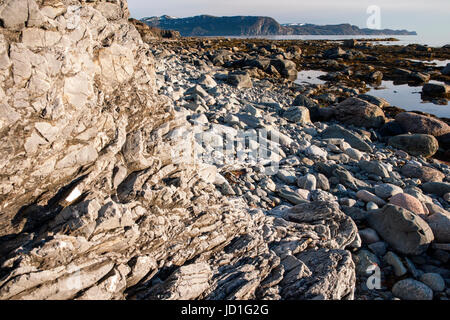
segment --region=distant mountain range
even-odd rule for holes
[[[229,16],[219,17],[208,15],[202,15],[191,17],[179,18],[167,16],[142,18],[141,21],[152,27],[156,27],[165,30],[174,30],[179,32],[183,36],[252,36],[275,35],[417,35],[415,31],[385,29],[381,30],[362,28],[349,24],[327,25],[301,24],[280,24],[274,19],[269,17],[253,16]]]

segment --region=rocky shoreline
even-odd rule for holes
[[[154,40],[130,22],[126,1],[76,1],[14,0],[1,5],[0,66],[3,84],[0,126],[1,169],[0,176],[0,299],[269,299],[448,300],[450,296],[450,168],[448,164],[450,129],[449,120],[400,110],[401,106],[390,107],[387,101],[367,94],[367,84],[385,79],[409,83],[424,83],[423,94],[439,100],[448,99],[448,85],[424,84],[432,80],[450,82],[446,69],[406,60],[421,58],[450,59],[450,48],[379,46],[368,42],[288,41],[183,38],[175,40]],[[326,85],[295,84],[298,70],[326,70]],[[17,15],[24,6],[30,7],[28,16]]]
[[[296,73],[302,54],[303,42],[296,48],[285,41],[266,41],[261,45],[232,40],[232,47],[219,45],[225,40],[190,40],[190,41],[153,44],[157,64],[158,86],[160,94],[167,96],[180,108],[191,110],[190,121],[214,132],[215,123],[239,130],[256,130],[262,128],[280,137],[281,159],[279,170],[275,176],[261,174],[261,168],[237,168],[220,172],[227,179],[216,183],[224,195],[244,198],[250,207],[263,208],[268,215],[285,217],[293,206],[320,200],[329,203],[338,202],[343,211],[356,222],[359,234],[352,244],[357,278],[356,299],[429,299],[434,293],[422,283],[439,290],[434,290],[435,298],[446,299],[449,292],[448,250],[450,213],[449,192],[450,167],[444,162],[430,158],[437,152],[441,141],[441,153],[446,157],[447,140],[450,132],[447,119],[440,120],[432,116],[398,110],[383,112],[390,104],[385,100],[365,94],[363,76],[356,77],[359,85],[351,87],[345,81],[323,85],[297,85],[291,81]],[[373,263],[381,267],[382,290],[367,290],[368,269]],[[249,47],[258,53],[248,57]],[[260,52],[270,52],[269,57],[261,57]],[[443,79],[435,71],[432,78]],[[314,66],[324,65],[324,61],[317,61]],[[404,78],[396,78],[396,81],[411,81]],[[358,62],[355,69],[364,68]],[[298,63],[289,63],[289,58]],[[386,218],[375,218],[378,214]],[[317,41],[319,48],[323,42]]]

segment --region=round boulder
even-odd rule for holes
[[[434,239],[433,232],[425,221],[417,215],[401,207],[388,204],[380,211],[370,213],[367,218],[370,227],[377,231],[377,233],[397,251],[400,253],[407,255],[421,255],[427,250],[430,244]]]
[[[389,202],[391,204],[401,207],[410,211],[416,214],[426,214],[424,207],[420,201],[414,197],[408,194],[404,193],[399,193],[393,196],[392,196]]]
[[[413,133],[428,134],[437,137],[441,136],[450,132],[450,126],[446,123],[436,118],[431,117],[418,114],[411,112],[404,112],[399,114],[395,117],[395,121],[399,123],[403,129],[407,132]]]
[[[393,147],[407,152],[413,156],[419,156],[430,157],[434,155],[438,151],[439,147],[438,141],[435,137],[431,135],[421,134],[405,134],[393,137],[389,139],[389,145]]]
[[[397,297],[404,300],[433,300],[433,290],[423,283],[410,278],[399,281],[395,284],[392,289],[393,294]]]

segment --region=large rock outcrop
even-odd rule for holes
[[[315,202],[293,208],[281,217],[271,216],[258,209],[251,210],[241,198],[225,198],[215,187],[216,168],[197,161],[181,151],[195,144],[194,129],[183,112],[178,112],[155,92],[153,58],[148,46],[128,19],[127,1],[27,0],[0,1],[0,75],[2,82],[0,97],[0,299],[335,299],[352,298],[355,282],[354,266],[350,253],[344,249],[355,241],[357,232],[354,222],[340,211],[337,203]]]

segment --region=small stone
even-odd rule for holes
[[[412,261],[407,257],[404,258],[406,266],[411,275],[416,279],[419,279],[420,277],[423,273],[423,271],[418,270]]]
[[[379,209],[378,205],[376,203],[372,202],[368,202],[366,206],[366,208],[369,212],[371,210],[375,210]]]
[[[339,202],[340,202],[341,205],[349,207],[353,207],[356,203],[357,201],[353,199],[349,198],[341,198]]]
[[[329,191],[330,189],[330,185],[328,180],[326,176],[322,174],[318,173],[316,177],[317,183],[317,188],[325,191]]]
[[[361,190],[356,193],[357,198],[362,200],[366,202],[373,202],[378,205],[382,206],[386,204],[386,202],[382,199],[366,190]]]
[[[444,193],[443,199],[448,202],[450,203],[450,192],[449,192],[445,194]]]
[[[317,185],[317,181],[315,176],[311,174],[308,174],[304,176],[299,178],[297,181],[297,183],[298,187],[303,189],[310,190],[315,190]]]
[[[283,113],[283,117],[290,122],[305,124],[311,123],[310,115],[309,110],[308,108],[301,106],[292,106]]]
[[[385,255],[387,250],[387,245],[386,243],[382,241],[379,241],[368,245],[369,249],[373,252],[378,256],[380,256],[380,257]]]
[[[385,183],[387,184],[382,184],[375,186],[375,194],[379,197],[383,199],[387,199],[395,195],[403,192],[402,188],[399,187],[392,184]]]
[[[359,234],[364,244],[372,244],[380,241],[380,239],[376,231],[370,228],[366,228],[366,229],[359,230]]]
[[[403,300],[433,300],[433,290],[423,283],[410,278],[399,281],[395,284],[392,289],[393,294]]]
[[[325,150],[317,146],[313,145],[312,145],[305,150],[305,153],[310,156],[312,156],[318,158],[326,159],[328,154],[327,153]]]
[[[267,178],[262,180],[261,181],[259,184],[260,187],[264,189],[269,191],[274,192],[276,191],[276,185],[271,178]]]
[[[441,275],[437,273],[425,273],[420,277],[420,281],[427,285],[429,287],[435,292],[440,292],[444,291],[446,287],[445,282]]]
[[[394,253],[390,251],[384,256],[384,260],[390,265],[394,268],[395,275],[398,277],[400,277],[406,274],[407,272],[407,270],[398,256]]]
[[[276,177],[278,178],[282,181],[287,184],[295,184],[296,182],[295,172],[289,171],[285,169],[281,169],[277,172]]]
[[[425,216],[425,220],[433,231],[434,236],[437,243],[450,243],[450,212],[439,207],[434,205],[429,205],[436,211],[431,214],[427,216]]]
[[[347,154],[350,158],[354,160],[359,161],[362,159],[363,155],[363,153],[356,149],[352,148],[347,148],[349,149],[345,149],[345,154]]]
[[[369,267],[370,267],[375,264],[375,265],[379,266],[380,264],[378,257],[369,251],[365,250],[360,250],[356,255],[352,255],[356,266],[356,273],[361,276],[367,276],[368,274]]]
[[[217,85],[216,81],[209,75],[208,74],[204,74],[198,79],[198,83],[206,87],[207,88],[215,88]]]

